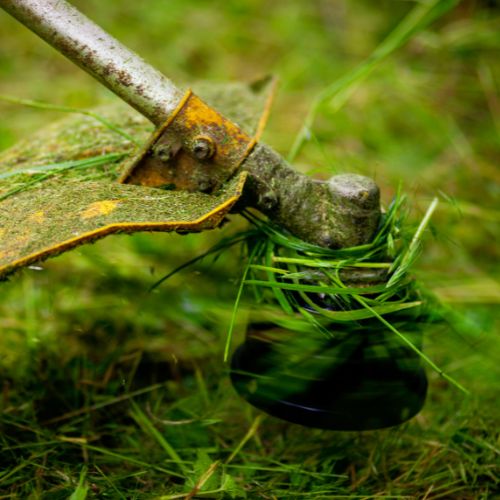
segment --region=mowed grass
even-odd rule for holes
[[[420,220],[433,197],[440,197],[414,271],[420,282],[442,300],[448,322],[428,326],[424,353],[471,393],[467,397],[431,370],[429,396],[424,410],[408,424],[384,431],[345,433],[307,429],[267,417],[241,401],[230,386],[222,356],[245,256],[236,248],[215,260],[207,258],[149,292],[151,285],[172,269],[246,226],[238,215],[219,231],[189,236],[150,234],[109,238],[17,274],[0,285],[0,375],[2,383],[0,429],[0,498],[241,498],[296,499],[363,498],[490,499],[499,490],[498,383],[500,353],[497,312],[500,297],[497,261],[500,115],[499,86],[500,12],[493,2],[462,1],[428,27],[408,33],[409,41],[380,61],[341,98],[325,95],[363,63],[412,9],[450,8],[449,2],[360,1],[330,2],[198,1],[99,2],[75,2],[82,10],[176,81],[250,79],[276,72],[283,82],[264,138],[285,156],[293,152],[295,166],[322,178],[349,170],[374,177],[380,186],[386,207],[401,184],[412,203],[414,222]],[[58,106],[90,108],[114,98],[104,89],[0,11],[0,94],[48,102]],[[0,145],[3,149],[60,114],[0,102]],[[234,345],[243,338],[247,317],[243,306],[234,325]],[[292,150],[300,132],[301,148]]]

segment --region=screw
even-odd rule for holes
[[[198,182],[198,189],[199,191],[204,193],[208,193],[213,189],[214,185],[214,180],[209,178],[204,178],[206,179],[200,179]]]
[[[199,160],[206,160],[213,156],[215,152],[215,145],[213,141],[210,137],[201,135],[194,138],[192,149],[193,155]]]
[[[278,200],[276,194],[273,190],[270,189],[259,196],[259,207],[266,211],[269,211],[275,208],[278,202]]]
[[[173,156],[173,154],[172,150],[170,146],[166,144],[159,144],[154,148],[153,153],[155,157],[164,162],[168,162]]]

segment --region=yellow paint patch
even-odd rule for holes
[[[114,211],[117,207],[119,202],[116,200],[105,200],[92,203],[85,209],[81,215],[81,218],[88,219],[104,215],[107,215]]]
[[[38,211],[29,215],[27,219],[28,219],[29,222],[40,224],[44,222],[45,220],[45,215],[44,211]]]

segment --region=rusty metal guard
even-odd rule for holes
[[[237,169],[255,145],[256,140],[245,133],[236,125],[211,107],[189,90],[185,95],[177,109],[161,127],[157,129],[148,142],[127,168],[120,181],[129,184],[135,184],[152,187],[166,187],[191,191],[212,192],[218,189]]]

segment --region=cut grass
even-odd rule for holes
[[[80,175],[79,180],[84,181],[97,180],[107,176],[105,172],[100,172],[94,168],[111,164],[120,160],[127,155],[120,153],[111,153],[79,160],[67,161],[45,165],[39,165],[5,173],[0,175],[0,190],[2,187],[2,180],[9,179],[9,186],[15,185],[15,187],[0,193],[0,202],[4,200],[39,184],[44,181],[57,175],[67,173],[71,175],[80,170],[90,170],[89,175]],[[18,181],[12,182],[11,177],[20,177]]]
[[[28,99],[23,99],[12,96],[4,95],[0,94],[0,100],[11,103],[16,105],[20,105],[42,110],[56,111],[64,113],[79,114],[85,116],[89,116],[117,134],[136,145],[141,147],[141,142],[140,142],[120,127],[105,118],[99,114],[89,110],[73,108],[68,106],[54,105],[49,103],[36,101]]]
[[[345,325],[375,318],[413,351],[429,366],[450,383],[465,393],[469,392],[463,385],[442,370],[406,336],[391,323],[391,313],[401,322],[401,313],[410,310],[409,323],[421,322],[425,323],[430,315],[436,315],[432,308],[438,309],[437,304],[426,304],[418,300],[419,292],[409,273],[420,251],[423,234],[437,205],[437,198],[432,201],[410,241],[406,240],[408,232],[405,216],[404,197],[398,195],[382,218],[379,228],[371,243],[357,247],[334,250],[317,247],[301,241],[270,223],[249,212],[243,214],[256,228],[255,233],[246,233],[249,257],[242,276],[235,303],[226,341],[224,361],[228,359],[235,321],[244,285],[255,287],[257,300],[256,310],[264,304],[273,304],[285,313],[295,316],[296,322],[309,321],[312,327],[326,333],[335,323],[340,322]],[[382,279],[369,274],[359,286],[346,285],[346,280],[355,279],[352,269],[360,268],[384,269],[389,264],[388,274]],[[267,289],[272,291],[271,297],[262,292]],[[340,275],[343,271],[346,275],[343,281]],[[271,262],[281,267],[271,267]],[[422,312],[415,314],[415,308]]]

